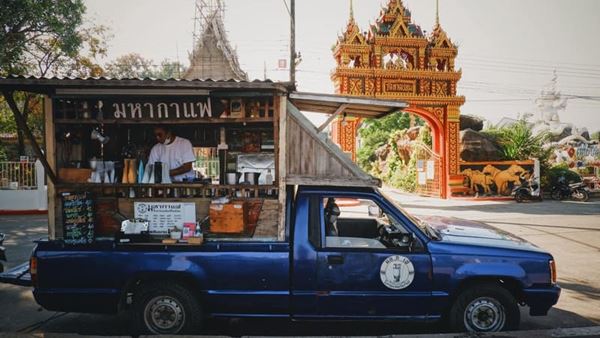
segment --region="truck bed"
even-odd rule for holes
[[[289,315],[289,277],[290,269],[289,244],[285,242],[208,242],[200,246],[186,245],[97,243],[84,246],[66,246],[60,242],[45,241],[39,243],[36,251],[39,279],[34,291],[35,299],[47,309],[64,311],[113,313],[127,300],[127,295],[137,284],[163,279],[176,280],[193,285],[198,295],[213,315],[223,314],[285,316]],[[261,309],[262,313],[256,313],[257,309]]]

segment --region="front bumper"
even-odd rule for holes
[[[561,288],[557,285],[553,285],[548,287],[539,287],[524,289],[523,292],[523,300],[530,308],[530,316],[542,316],[546,315],[550,308],[557,303],[561,292]]]

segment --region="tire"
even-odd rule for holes
[[[584,202],[586,202],[589,198],[589,194],[586,190],[580,189],[578,189],[574,191],[571,196],[572,196],[573,200]]]
[[[511,294],[505,289],[497,284],[485,284],[475,285],[459,294],[452,306],[448,318],[451,329],[456,332],[494,332],[518,329],[520,322],[520,314],[517,302]]]
[[[524,201],[525,197],[525,193],[521,191],[517,191],[515,194],[515,198],[516,202],[521,203]]]
[[[554,200],[563,200],[561,191],[557,189],[558,190],[553,190],[551,194],[551,198]]]
[[[138,291],[134,294],[133,315],[134,334],[184,334],[197,333],[201,328],[203,317],[203,312],[198,300],[197,296],[184,286],[172,282],[162,281],[142,285]]]

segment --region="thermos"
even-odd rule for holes
[[[161,184],[162,182],[162,171],[163,171],[162,167],[163,163],[158,161],[154,163],[154,183],[157,184]]]

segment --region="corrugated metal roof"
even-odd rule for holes
[[[303,111],[315,112],[329,114],[334,114],[340,106],[345,105],[344,112],[351,116],[370,118],[379,118],[395,112],[400,111],[409,106],[405,101],[397,100],[390,100],[328,94],[295,92],[289,94],[289,98],[297,108]]]
[[[268,80],[239,81],[234,79],[226,80],[198,79],[191,80],[183,79],[128,78],[119,79],[104,77],[91,77],[87,78],[71,77],[53,77],[49,78],[43,77],[15,75],[10,75],[6,77],[0,77],[0,89],[11,90],[21,90],[45,93],[51,93],[57,88],[162,88],[175,89],[179,88],[192,89],[203,89],[216,90],[220,89],[255,90],[272,90],[286,92],[293,90],[294,86],[289,82],[276,82]]]

